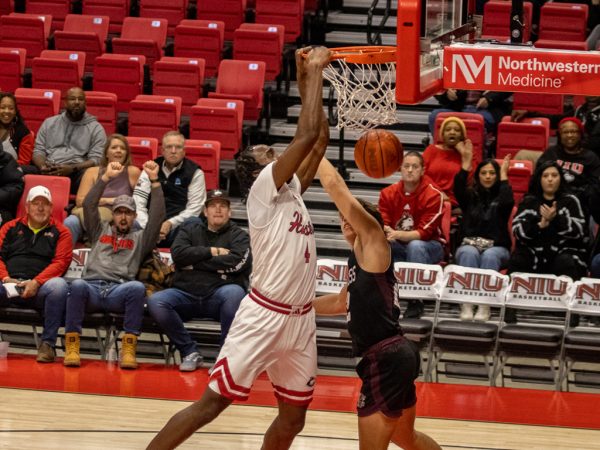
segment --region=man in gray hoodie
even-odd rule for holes
[[[106,138],[105,130],[95,117],[86,112],[86,100],[84,91],[78,87],[73,87],[67,91],[65,102],[65,111],[58,115],[47,118],[42,124],[37,134],[33,154],[33,162],[43,175],[68,176],[71,180],[71,193],[76,195],[83,172],[89,167],[98,165],[102,157]]]
[[[109,180],[119,175],[126,167],[116,162],[110,163],[102,175],[88,193],[83,202],[85,226],[91,243],[91,249],[81,279],[74,280],[71,284],[66,306],[65,335],[65,357],[63,362],[65,366],[79,367],[80,363],[80,336],[85,312],[105,311],[109,312],[124,313],[124,320],[120,367],[134,370],[137,366],[136,357],[137,337],[141,331],[145,298],[145,286],[135,279],[142,261],[155,247],[165,214],[165,204],[161,185],[158,181],[159,166],[153,161],[147,161],[143,167],[151,182],[151,195],[148,224],[144,230],[132,228],[136,215],[136,207],[132,196],[123,195],[116,197],[112,206],[112,221],[102,223],[98,211],[98,203]]]

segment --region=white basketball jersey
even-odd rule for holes
[[[248,197],[247,209],[253,259],[252,278],[252,288],[258,290],[263,296],[278,302],[293,305],[303,305],[311,301],[315,295],[315,283],[317,255],[313,226],[308,212],[301,196],[301,184],[295,173],[291,182],[285,183],[277,192],[272,172],[274,162],[263,169],[253,184]]]

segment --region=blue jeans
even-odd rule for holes
[[[43,341],[54,347],[57,339],[58,330],[62,325],[64,320],[66,303],[68,291],[68,283],[62,278],[57,277],[49,280],[40,287],[35,297],[25,299],[21,297],[7,298],[5,289],[0,283],[0,304],[5,305],[12,305],[23,308],[30,308],[38,310],[43,313],[44,321],[44,329],[41,337]]]
[[[164,331],[172,342],[180,352],[182,358],[197,351],[197,345],[184,326],[184,321],[190,320],[195,317],[200,318],[209,318],[221,322],[221,329],[220,346],[223,344],[242,299],[247,295],[245,289],[235,284],[228,284],[220,287],[210,297],[202,298],[176,288],[170,288],[153,294],[148,301],[148,307],[151,315]]]
[[[486,109],[478,109],[473,105],[466,105],[462,112],[478,114],[483,117],[484,121],[485,128],[487,133],[494,132],[495,122],[494,116]],[[430,133],[433,135],[435,130],[435,122],[438,114],[444,112],[458,112],[448,108],[439,108],[433,110],[430,114],[428,120]],[[434,136],[434,142],[437,138],[437,136]]]
[[[81,334],[85,312],[103,312],[124,313],[124,332],[138,335],[140,334],[144,312],[145,290],[143,283],[136,281],[130,281],[122,283],[102,280],[91,280],[75,279],[71,284],[66,306],[66,323],[65,328],[66,332],[76,332]]]
[[[73,246],[77,243],[83,234],[83,227],[80,220],[77,216],[73,215],[69,215],[62,223],[70,230],[72,238]]]
[[[394,262],[403,261],[427,264],[436,264],[442,261],[444,257],[444,250],[442,244],[438,241],[431,240],[431,241],[414,240],[407,243],[404,243],[397,241],[392,242],[391,246],[392,250],[392,257]]]
[[[600,253],[594,256],[591,263],[590,272],[590,277],[595,278],[600,278]]]
[[[496,246],[490,248],[481,253],[474,246],[468,245],[462,245],[457,250],[455,257],[456,264],[462,266],[475,268],[490,269],[498,271],[506,266],[510,257],[510,253],[508,249],[504,247]]]

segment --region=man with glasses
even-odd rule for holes
[[[177,131],[169,131],[162,138],[162,155],[155,160],[159,167],[157,179],[163,189],[166,212],[166,220],[161,223],[158,247],[170,247],[174,240],[179,226],[188,218],[200,216],[206,197],[206,190],[204,174],[199,166],[185,157],[185,137]],[[137,209],[137,222],[142,228],[146,227],[149,221],[148,214],[148,204],[151,192],[151,181],[146,174],[142,173],[133,194]]]
[[[133,228],[136,217],[136,206],[132,196],[122,195],[115,198],[112,207],[113,214],[111,222],[101,222],[98,210],[98,204],[107,183],[127,168],[116,162],[111,163],[86,196],[83,202],[85,226],[88,231],[91,244],[91,249],[81,279],[74,280],[71,284],[66,306],[65,337],[65,351],[64,366],[80,367],[80,338],[85,312],[105,312],[124,313],[124,320],[120,367],[126,369],[135,369],[137,365],[136,356],[137,338],[140,334],[144,310],[145,294],[145,286],[136,277],[141,263],[155,246],[165,214],[165,203],[161,186],[158,180],[159,165],[152,161],[148,161],[143,165],[144,173],[151,181],[151,199],[149,211],[148,224],[145,230]]]

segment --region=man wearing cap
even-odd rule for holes
[[[198,165],[185,157],[185,137],[177,131],[168,131],[162,138],[162,155],[154,160],[159,166],[158,178],[164,193],[166,212],[166,220],[161,224],[158,247],[170,247],[178,231],[178,227],[188,218],[196,218],[201,213],[206,197],[206,190],[204,173]],[[138,213],[137,222],[143,229],[149,221],[147,206],[151,196],[150,179],[142,172],[133,193]]]
[[[50,192],[45,186],[35,186],[28,191],[26,201],[26,215],[5,223],[0,230],[0,278],[2,282],[0,286],[0,305],[5,306],[9,305],[18,307],[43,311],[44,325],[41,344],[38,349],[37,362],[53,362],[55,358],[55,347],[58,330],[62,324],[65,313],[65,300],[69,289],[65,279],[60,278],[69,266],[72,258],[72,245],[70,233],[66,227],[52,219],[52,197]]]
[[[148,161],[143,165],[144,171],[152,182],[152,198],[149,211],[149,222],[145,230],[134,230],[133,226],[136,216],[136,207],[132,196],[123,195],[116,197],[112,206],[112,220],[108,222],[101,222],[98,210],[98,204],[107,183],[126,169],[119,163],[115,162],[108,165],[106,170],[89,192],[83,202],[85,226],[89,233],[91,248],[81,279],[73,280],[67,301],[65,330],[66,351],[64,365],[78,367],[80,363],[80,337],[83,319],[86,312],[102,311],[120,313],[124,313],[124,320],[120,368],[135,369],[137,365],[136,357],[137,337],[140,333],[144,311],[145,291],[144,285],[136,279],[140,264],[146,256],[154,248],[165,212],[162,190],[157,178],[158,166],[154,161]]]
[[[195,371],[203,361],[196,343],[184,327],[184,322],[193,318],[210,318],[221,322],[221,334],[220,345],[224,342],[236,312],[247,291],[251,267],[251,256],[249,234],[230,220],[231,212],[229,199],[224,191],[214,190],[208,192],[203,217],[189,219],[181,225],[171,249],[171,254],[176,267],[173,287],[153,294],[148,301],[149,313],[163,329],[180,353],[181,358],[180,371]]]

